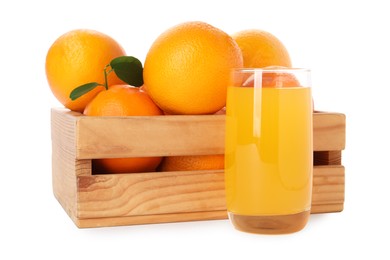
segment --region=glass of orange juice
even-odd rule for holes
[[[295,232],[304,228],[310,216],[312,187],[313,150],[312,145],[312,104],[310,70],[289,68],[272,67],[260,69],[233,69],[231,82],[228,89],[226,112],[225,169],[225,182],[227,209],[230,220],[236,229],[247,232],[265,234],[282,234]]]

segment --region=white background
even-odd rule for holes
[[[389,32],[390,16],[386,1],[259,1],[200,1],[96,1],[15,1],[3,2],[0,8],[0,87],[1,139],[0,225],[0,259],[149,259],[221,259],[225,258],[248,259],[350,259],[357,256],[373,259],[389,259],[389,194],[390,174],[388,163],[390,155],[389,124],[389,82],[390,41]],[[343,154],[343,163],[346,168],[346,192],[345,209],[342,213],[314,215],[304,230],[296,234],[277,236],[252,235],[235,231],[227,220],[147,225],[106,228],[78,229],[52,195],[51,169],[50,108],[60,106],[51,93],[47,84],[44,67],[46,52],[55,39],[69,30],[79,28],[95,29],[108,34],[120,42],[127,52],[143,61],[150,45],[157,36],[169,27],[190,20],[205,21],[229,33],[250,28],[266,29],[283,41],[290,53],[294,66],[311,68],[316,109],[346,113],[347,119],[347,147]]]

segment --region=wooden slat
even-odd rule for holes
[[[334,213],[343,211],[344,207],[344,203],[337,203],[335,204],[330,204],[316,205],[312,205],[311,212],[312,214],[327,213]]]
[[[335,113],[319,112],[313,114],[313,151],[340,151],[345,149],[345,115],[340,113]]]
[[[134,225],[143,224],[152,224],[172,222],[196,221],[207,220],[214,220],[227,219],[227,214],[226,210],[217,210],[219,211],[197,212],[184,213],[164,214],[151,215],[139,216],[128,216],[116,217],[100,218],[82,219],[78,219],[74,222],[78,227],[83,228],[99,227],[116,226]]]
[[[225,115],[179,116],[132,117],[90,117],[78,115],[77,119],[76,138],[77,153],[75,158],[82,159],[112,158],[149,156],[201,155],[206,154],[224,154],[224,139]],[[338,113],[330,113],[322,112],[313,114],[313,147],[315,151],[328,151],[335,150],[342,151],[345,147],[345,115]],[[69,113],[78,114],[64,110],[54,109],[55,113]]]
[[[224,174],[223,170],[213,171],[159,172],[153,173],[79,176],[78,180],[79,186],[78,203],[79,207],[78,218],[83,219],[103,218],[121,216],[135,216],[198,212],[206,212],[226,210],[224,184]],[[312,213],[315,213],[317,206],[322,205],[342,204],[344,200],[344,166],[319,166],[314,168],[313,175],[313,194],[312,201],[313,209]]]
[[[219,154],[224,153],[224,127],[225,117],[222,115],[206,115],[204,116],[166,116],[144,117],[84,117],[78,121],[77,158],[82,159],[124,157],[161,156],[186,155]]]
[[[196,171],[174,172],[162,172],[131,174],[115,174],[87,176],[80,176],[78,180],[79,186],[79,211],[78,218],[93,218],[123,216],[148,215],[193,212],[222,210],[226,209],[225,202],[224,181],[223,170],[216,171]]]
[[[343,166],[339,165],[331,165],[327,166],[314,166],[313,177],[312,202],[312,205],[316,206],[321,205],[342,204],[344,203],[345,183],[345,170]]]
[[[58,113],[58,110],[52,110],[51,117],[51,128],[52,150],[52,177],[53,191],[55,196],[64,209],[73,220],[76,220],[77,206],[77,188],[76,171],[75,146],[75,127],[76,117],[71,114]]]

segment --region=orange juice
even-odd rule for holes
[[[297,87],[275,88],[230,86],[228,90],[226,124],[225,171],[227,209],[230,218],[238,229],[255,233],[257,228],[263,229],[264,233],[294,232],[302,228],[306,223],[310,213],[311,199],[313,157],[312,146],[312,114],[311,87]],[[291,225],[288,229],[279,229],[279,221],[281,226]],[[302,219],[299,227],[294,227]],[[272,223],[272,227],[267,226]]]

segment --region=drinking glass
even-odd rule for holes
[[[225,182],[228,217],[236,229],[247,232],[265,234],[280,234],[296,232],[304,228],[310,216],[312,185],[313,151],[312,144],[312,104],[310,70],[293,68],[279,68],[255,69],[234,69],[228,89],[226,111],[225,170]]]

